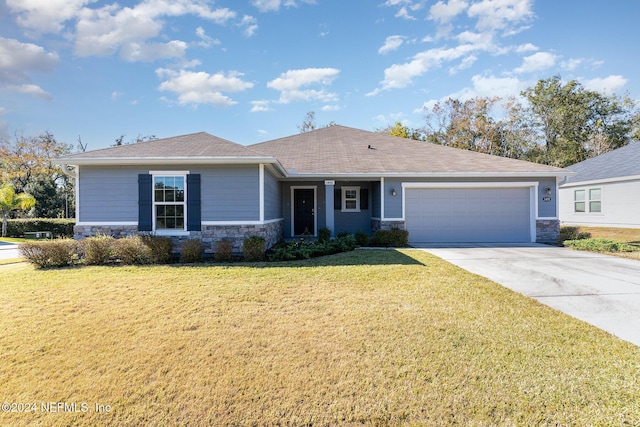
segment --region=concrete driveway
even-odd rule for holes
[[[640,346],[640,261],[609,256],[538,244],[456,244],[434,245],[415,245],[451,263],[471,272],[482,276],[540,302],[600,328],[620,338]]]
[[[0,259],[4,259],[21,258],[18,250],[18,245],[10,243],[4,242],[0,242]]]

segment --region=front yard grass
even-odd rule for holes
[[[55,270],[37,270],[27,264],[4,269],[0,278],[0,395],[4,402],[37,403],[36,413],[0,413],[0,424],[13,425],[435,425],[638,425],[640,418],[640,348],[418,250],[359,250],[311,260],[280,264],[120,267],[73,267]],[[43,402],[75,402],[79,411],[87,404],[88,412],[46,413],[41,408]],[[110,405],[110,412],[96,412],[95,405]]]
[[[618,257],[634,259],[640,260],[640,229],[628,228],[602,227],[592,227],[581,226],[577,227],[562,227],[571,229],[575,235],[581,234],[591,239],[602,239],[613,242],[624,243],[630,245],[631,251],[613,251],[613,252],[598,250],[600,252]],[[590,243],[587,241],[582,250],[589,250]],[[598,248],[598,241],[596,240],[592,246],[594,248]],[[596,252],[596,250],[591,251]]]

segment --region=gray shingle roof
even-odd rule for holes
[[[200,158],[223,157],[265,157],[250,148],[203,132],[192,134],[148,141],[73,154],[61,157],[60,161],[65,160],[72,164],[72,161],[83,159],[89,160],[110,159],[177,158]]]
[[[573,183],[611,179],[632,176],[640,176],[640,143],[636,142],[592,158],[568,167],[566,169],[575,172],[575,176],[567,177],[566,184]]]
[[[537,173],[562,174],[563,170],[559,168],[448,147],[420,141],[416,141],[342,126],[332,126],[316,130],[249,146],[254,150],[277,158],[287,171],[302,174],[370,174],[374,173],[387,174],[441,174],[472,173],[485,174],[508,173]]]

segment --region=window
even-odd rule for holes
[[[574,195],[574,211],[577,212],[585,212],[585,190],[575,190]]]
[[[154,175],[153,179],[154,191],[154,218],[155,230],[185,230],[185,176]]]
[[[360,212],[360,187],[342,187],[342,212]]]
[[[596,188],[594,189],[590,189],[589,192],[589,212],[601,212],[601,190],[600,188]]]
[[[579,213],[600,213],[602,210],[602,188],[593,188],[588,190],[574,190],[574,212]]]

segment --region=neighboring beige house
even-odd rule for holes
[[[560,182],[560,220],[563,225],[578,225],[604,227],[640,228],[640,143],[632,143],[623,147],[573,165],[567,168],[576,174]]]

